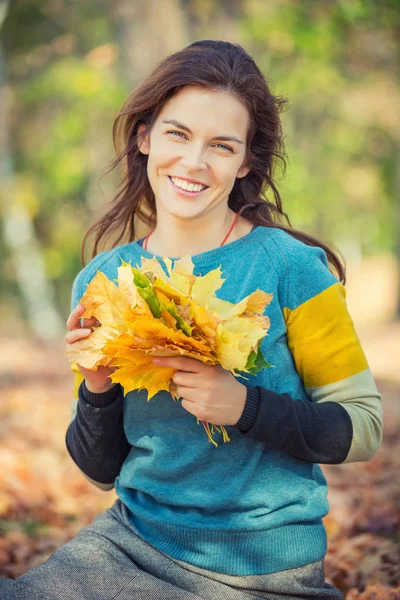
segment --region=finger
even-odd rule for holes
[[[185,357],[154,357],[153,360],[154,364],[166,367],[173,368],[183,371],[195,373],[200,373],[205,370],[205,366],[203,362],[199,360],[193,358]]]
[[[85,309],[82,305],[78,305],[70,314],[66,322],[67,330],[71,331],[79,327],[80,316],[84,313]]]
[[[181,402],[181,406],[188,412],[195,416],[198,420],[213,423],[213,417],[210,412],[210,411],[193,401],[183,398]]]
[[[188,388],[192,388],[196,387],[196,383],[193,379],[193,373],[189,372],[181,371],[177,371],[173,374],[172,378],[173,382],[180,385]]]
[[[182,399],[181,404],[182,408],[183,408],[188,412],[197,417],[198,408],[196,407],[195,403],[186,399]]]
[[[89,337],[92,332],[91,329],[76,329],[72,331],[70,331],[66,334],[65,339],[66,343],[70,344],[82,339]]]
[[[176,387],[176,391],[182,399],[188,402],[193,405],[196,404],[196,398],[198,398],[198,391],[193,388],[188,388],[184,386],[177,385]]]

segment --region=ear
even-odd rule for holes
[[[146,126],[142,124],[142,125],[139,126],[137,136],[137,140],[138,148],[141,153],[146,155],[149,154],[150,150],[150,145],[149,136],[146,132]]]
[[[239,170],[236,176],[238,178],[242,178],[246,176],[250,171],[250,167],[244,166],[242,166]]]

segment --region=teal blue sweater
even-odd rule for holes
[[[120,394],[121,425],[118,435],[124,434],[124,456],[113,479],[117,496],[128,506],[132,527],[149,543],[171,557],[208,569],[233,575],[259,575],[297,567],[319,560],[327,553],[327,538],[322,519],[328,514],[327,484],[321,469],[308,454],[292,449],[291,440],[300,436],[305,446],[312,447],[313,439],[319,436],[319,444],[334,447],[347,423],[327,415],[317,422],[313,411],[296,409],[337,408],[348,418],[346,450],[340,462],[366,461],[374,456],[380,444],[382,423],[380,398],[346,306],[344,287],[329,270],[325,253],[322,249],[305,245],[279,229],[257,227],[239,240],[192,257],[195,275],[202,275],[220,266],[225,281],[217,297],[236,303],[258,288],[274,295],[264,313],[270,317],[271,326],[261,346],[265,359],[274,365],[241,382],[248,386],[247,427],[226,426],[231,441],[226,443],[216,434],[217,447],[210,443],[201,424],[166,392],[160,392],[148,402],[146,391]],[[121,259],[140,267],[140,256],[153,257],[137,241],[97,255],[78,275],[73,286],[72,307],[76,305],[99,268],[111,279],[116,279]],[[113,411],[81,385],[79,397],[78,414],[82,424],[86,413],[96,411],[93,428],[101,428],[99,411]],[[76,424],[71,423],[66,444],[75,461],[89,477],[102,482],[79,456],[88,444],[78,442]],[[114,388],[109,394],[116,407],[118,391]],[[88,441],[90,425],[80,438]],[[109,440],[117,437],[117,425]],[[261,393],[255,402],[254,389]],[[106,468],[105,450],[102,465]]]

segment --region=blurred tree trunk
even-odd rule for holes
[[[181,0],[135,0],[117,0],[111,7],[117,27],[117,37],[120,54],[119,66],[122,72],[122,79],[127,81],[132,90],[140,84],[156,65],[160,61],[168,55],[188,45],[190,41],[189,17],[182,4]],[[148,233],[149,229],[141,220],[137,219],[136,239],[142,237]]]
[[[12,154],[10,147],[10,140],[8,122],[10,111],[10,103],[11,91],[7,84],[6,66],[4,56],[0,45],[0,177],[2,184],[0,194],[1,219],[5,244],[12,258],[15,271],[15,277],[19,286],[30,329],[41,341],[51,341],[59,338],[65,327],[54,301],[54,290],[46,278],[41,251],[30,216],[22,202],[18,202],[15,196],[15,181]],[[7,13],[8,2],[3,0],[0,4],[0,31]]]
[[[397,169],[395,169],[394,198],[394,219],[395,223],[394,227],[395,245],[395,254],[397,261],[398,282],[397,291],[397,304],[396,317],[400,319],[400,145],[398,142],[396,156],[397,164]]]
[[[398,285],[397,288],[397,304],[396,317],[400,319],[400,141],[397,137],[395,160],[395,170],[394,193],[394,217],[395,225],[394,230],[395,250],[395,254],[397,261]],[[397,43],[393,64],[394,73],[400,73],[400,47]],[[399,39],[400,31],[400,26],[397,24],[394,28],[396,32],[396,39]]]
[[[119,0],[113,4],[113,10],[118,29],[118,39],[121,52],[121,66],[124,78],[134,87],[142,80],[159,61],[168,55],[186,46],[190,43],[188,16],[180,0],[137,0],[133,2],[129,0]]]

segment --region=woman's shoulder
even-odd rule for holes
[[[331,286],[339,281],[337,277],[330,270],[327,254],[322,247],[308,244],[286,231],[276,227],[269,227],[261,226],[260,237],[259,238],[266,251],[271,262],[280,276],[282,287],[287,298],[295,297],[295,302],[299,302]]]
[[[291,267],[292,268],[304,266],[312,267],[313,264],[322,263],[328,268],[328,262],[326,253],[322,247],[308,244],[287,231],[278,227],[260,226],[256,227],[259,231],[258,240],[263,246],[274,262],[281,265],[281,269],[286,270]]]
[[[268,243],[272,242],[273,245],[279,244],[280,246],[288,251],[306,251],[310,246],[298,238],[289,231],[276,226],[268,226],[258,225],[257,228],[260,232],[263,242]]]
[[[90,278],[96,274],[97,270],[101,270],[107,273],[109,271],[121,265],[121,259],[122,259],[128,262],[136,257],[135,246],[137,245],[132,242],[130,242],[123,245],[118,245],[111,249],[100,252],[89,261],[82,269],[79,274],[83,278]],[[136,242],[141,247],[143,240],[141,239]]]
[[[129,245],[129,244],[122,246],[117,246],[111,249],[100,252],[89,261],[77,274],[73,283],[73,296],[82,296],[87,286],[98,272],[101,271],[110,279],[116,277],[118,266],[121,266],[121,258],[127,259],[126,251]]]
[[[114,248],[114,249],[103,251],[99,253],[90,260],[80,271],[77,276],[81,279],[90,279],[96,274],[97,270],[102,270],[102,267],[109,262],[109,261],[113,256],[117,249],[118,248]]]

